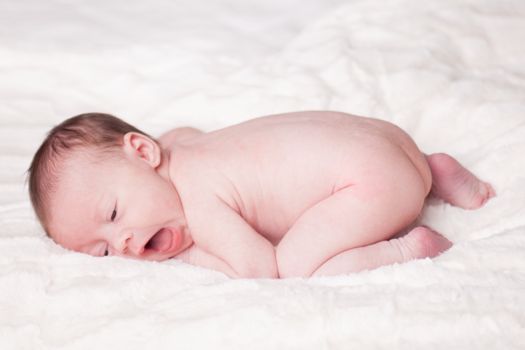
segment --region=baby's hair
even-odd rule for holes
[[[97,151],[102,155],[115,155],[123,142],[123,136],[129,132],[136,132],[152,138],[137,128],[110,114],[98,113],[86,113],[69,118],[50,130],[42,144],[35,154],[28,170],[29,193],[32,205],[39,220],[47,235],[50,236],[47,220],[50,194],[55,191],[60,172],[61,162],[75,151],[91,149]]]

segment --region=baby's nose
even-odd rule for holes
[[[119,238],[115,248],[121,255],[130,256],[141,256],[145,249],[143,245],[139,243],[135,235],[131,232],[126,232],[121,234]]]
[[[128,241],[128,247],[127,245],[128,251],[128,252],[137,257],[140,256],[141,256],[145,249],[146,248],[142,245],[136,240],[130,239],[132,240]]]

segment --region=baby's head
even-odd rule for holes
[[[68,119],[52,129],[36,153],[28,171],[29,192],[33,207],[40,222],[48,235],[65,248],[97,256],[118,255],[140,259],[161,260],[173,257],[192,243],[187,229],[180,199],[169,175],[169,152],[162,150],[157,141],[138,129],[111,115],[91,112]]]

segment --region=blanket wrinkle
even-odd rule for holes
[[[441,349],[525,349],[525,157],[525,44],[525,2],[518,0],[393,0],[265,1],[219,0],[202,4],[191,0],[132,2],[118,0],[75,2],[29,0],[0,4],[2,15],[0,30],[0,328],[1,349],[171,348],[194,349],[345,349],[410,348]],[[173,127],[189,125],[208,131],[262,115],[308,109],[336,110],[393,121],[411,134],[424,153],[449,152],[494,187],[498,195],[479,210],[465,211],[436,200],[428,202],[418,222],[439,231],[456,244],[450,250],[434,259],[423,259],[342,276],[279,280],[232,280],[218,272],[191,266],[174,259],[162,263],[128,260],[115,257],[97,258],[62,249],[43,233],[32,211],[24,179],[32,156],[49,129],[67,117],[89,111],[112,112],[156,136]]]

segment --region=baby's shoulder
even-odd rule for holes
[[[204,134],[201,130],[191,127],[178,127],[180,128],[175,128],[161,135],[157,140],[160,144],[163,149],[170,149],[173,145],[178,143],[182,143],[191,139],[192,138]]]

